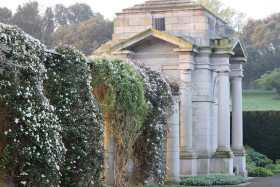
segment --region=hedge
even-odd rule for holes
[[[257,151],[265,155],[270,159],[275,160],[280,158],[280,148],[279,144],[280,140],[280,111],[243,111],[244,137],[244,145],[249,145]]]

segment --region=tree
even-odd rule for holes
[[[219,17],[235,29],[235,30],[240,31],[246,23],[246,14],[237,11],[229,7],[222,7],[224,6],[222,2],[219,0],[197,0],[197,4],[198,3],[202,5],[210,11]]]
[[[42,36],[41,40],[46,46],[50,47],[52,43],[52,36],[51,36],[54,31],[54,15],[51,7],[48,7],[46,10],[42,20]]]
[[[246,50],[247,48],[249,59],[248,57],[248,62],[244,65],[245,83],[249,84],[260,77],[263,74],[268,71],[272,71],[276,68],[280,68],[280,64],[279,60],[280,56],[280,39],[279,41],[280,35],[280,13],[274,14],[269,17],[262,20],[249,20],[245,26],[242,31],[242,38],[245,44]]]
[[[113,31],[113,24],[112,22],[108,20],[104,20],[103,17],[97,16],[99,17],[93,17],[81,23],[66,25],[62,27],[60,27],[54,32],[53,37],[54,42],[53,45],[58,45],[56,44],[62,43],[75,46],[78,50],[82,51],[85,55],[89,55],[102,44],[107,42],[107,41],[111,39],[111,35]]]
[[[78,23],[82,22],[86,20],[88,20],[92,17],[94,17],[94,14],[89,5],[82,3],[77,3],[69,7],[68,8],[69,11],[68,18],[71,23]]]
[[[9,9],[5,7],[1,8],[3,7],[0,7],[0,22],[3,23],[7,24],[11,24],[12,15],[12,11]]]
[[[277,68],[272,71],[270,71],[262,75],[260,79],[257,80],[258,84],[265,89],[268,90],[276,89],[276,90],[279,95],[279,99],[280,97],[280,68]]]
[[[56,4],[54,7],[54,13],[55,21],[55,25],[56,27],[63,26],[69,23],[68,19],[69,11],[64,5],[60,4]]]
[[[24,31],[29,34],[38,39],[41,39],[41,17],[39,11],[39,6],[38,2],[34,1],[33,2],[29,2],[22,5],[24,6],[19,5],[15,14],[14,14],[12,22],[19,27]]]

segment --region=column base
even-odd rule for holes
[[[245,177],[245,178],[248,177],[248,171],[246,169],[246,150],[242,147],[240,148],[232,148],[233,153],[235,156],[233,160],[233,166],[235,169],[236,170],[235,173],[237,175]]]
[[[180,154],[180,178],[193,176],[197,175],[197,157],[196,153],[192,150],[187,150],[189,151],[182,151]]]
[[[210,160],[211,156],[210,152],[206,151],[200,151],[198,156],[197,163],[197,173],[200,174],[209,174],[210,172]]]
[[[233,158],[234,156],[230,148],[224,147],[218,147],[218,148],[211,159],[210,170],[211,173],[221,174],[225,174],[234,175],[233,170]]]

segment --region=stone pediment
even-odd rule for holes
[[[230,40],[228,39],[220,39],[212,40],[211,42],[211,46],[213,49],[214,54],[230,53],[234,57],[240,57],[244,59],[244,61],[246,61],[248,57],[247,51],[246,50],[242,41],[239,37],[237,37],[235,38]]]
[[[195,46],[190,42],[170,35],[160,31],[153,29],[150,28],[136,35],[129,38],[122,42],[116,44],[111,47],[110,48],[111,51],[115,51],[128,50],[133,47],[137,45],[141,45],[141,43],[147,39],[150,39],[154,37],[167,42],[175,45],[179,47],[178,48],[183,50],[186,51],[193,51]]]

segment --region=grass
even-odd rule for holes
[[[243,90],[243,111],[263,110],[280,110],[280,101],[279,96],[276,92],[276,91],[255,90],[254,90]]]

